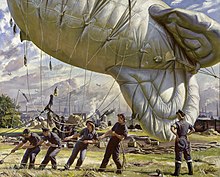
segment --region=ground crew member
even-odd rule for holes
[[[60,127],[59,136],[62,140],[65,138],[65,120],[64,116],[61,116],[61,123]]]
[[[42,140],[38,143],[41,144],[45,141],[47,141],[49,142],[45,144],[50,147],[48,149],[48,150],[44,159],[39,167],[39,169],[43,170],[49,162],[50,161],[51,161],[52,167],[52,169],[57,169],[56,155],[60,152],[61,148],[61,140],[57,134],[53,132],[49,132],[51,131],[47,128],[42,128],[43,134]]]
[[[122,114],[118,114],[118,122],[113,126],[111,130],[107,131],[106,133],[99,137],[99,139],[105,138],[106,136],[110,135],[111,137],[106,148],[105,154],[99,169],[100,172],[104,171],[108,163],[111,156],[112,154],[112,157],[117,167],[117,171],[116,172],[117,174],[121,174],[122,172],[122,165],[120,161],[119,162],[119,157],[120,141],[127,137],[128,131],[127,127],[125,124],[125,116]]]
[[[80,156],[78,160],[77,161],[75,169],[79,169],[83,162],[85,158],[88,145],[89,144],[93,144],[97,142],[97,134],[95,130],[95,126],[93,122],[89,120],[86,123],[86,125],[87,127],[83,129],[80,133],[77,133],[71,136],[69,136],[64,139],[65,141],[76,138],[81,137],[76,143],[73,150],[71,155],[64,167],[65,170],[68,170],[73,163],[75,159],[76,158],[78,153],[80,152]]]
[[[22,135],[24,138],[24,140],[18,144],[15,148],[11,150],[11,153],[13,153],[20,148],[25,149],[26,149],[25,154],[24,154],[19,168],[25,168],[28,161],[28,158],[30,158],[29,165],[28,169],[33,169],[34,167],[35,159],[37,155],[40,151],[40,148],[38,144],[41,139],[39,135],[35,133],[31,133],[29,129],[25,129],[22,134]],[[28,140],[30,144],[29,145],[25,145],[27,142]]]
[[[192,125],[188,123],[185,119],[185,113],[180,110],[177,111],[179,112],[176,112],[178,120],[180,120],[171,125],[171,131],[176,135],[175,148],[175,171],[173,175],[174,176],[179,176],[182,160],[182,153],[184,154],[184,158],[187,162],[189,173],[187,174],[192,175],[193,175],[192,161],[190,153],[190,143],[188,140],[187,135],[189,135],[194,132],[195,132],[195,130]]]

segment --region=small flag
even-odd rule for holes
[[[15,25],[14,23],[13,30],[14,36],[16,34],[17,30],[16,23]]]
[[[21,92],[24,97],[25,98],[28,103],[29,101],[26,95],[24,94],[26,93]]]
[[[52,70],[52,63],[50,59],[49,66],[51,72]]]
[[[12,17],[9,22],[11,28],[13,26],[13,22]]]
[[[48,105],[50,109],[53,104],[53,95],[51,93],[50,98]]]
[[[58,96],[58,89],[56,85],[56,88],[54,90],[54,96]]]
[[[24,65],[27,66],[27,59],[25,54],[24,57]]]

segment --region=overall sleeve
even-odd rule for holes
[[[175,122],[175,123],[170,126],[173,127],[177,129],[177,122]]]
[[[126,138],[128,134],[128,131],[127,126],[125,126],[123,131],[122,135]]]
[[[96,131],[93,136],[94,141],[95,140],[98,140],[98,135]]]
[[[189,124],[189,129],[192,130],[193,129],[193,125],[191,124]]]
[[[54,133],[52,134],[53,138],[53,142],[51,143],[58,145],[60,148],[61,146],[61,140],[57,134]]]
[[[31,145],[36,146],[37,146],[38,142],[40,141],[40,137],[34,136],[33,139],[32,143],[31,144]]]
[[[46,136],[41,136],[41,138],[43,141],[47,141],[48,140]]]
[[[23,144],[24,142],[24,144],[28,141],[25,137],[22,141]]]
[[[117,123],[115,124],[114,125],[111,130],[114,131],[115,131],[118,124]]]

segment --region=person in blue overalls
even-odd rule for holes
[[[75,138],[80,137],[80,138],[76,143],[73,150],[71,155],[64,167],[65,170],[68,170],[73,163],[75,159],[76,158],[78,153],[80,152],[80,156],[78,160],[77,161],[75,169],[79,169],[83,162],[85,158],[88,145],[88,144],[92,144],[97,142],[97,138],[98,136],[95,130],[95,126],[93,122],[89,120],[86,123],[86,125],[87,127],[83,129],[80,133],[77,133],[71,136],[67,137],[64,139],[65,141],[70,140]]]
[[[22,135],[24,138],[16,147],[11,150],[11,153],[13,153],[17,150],[21,148],[24,149],[26,149],[25,154],[24,154],[19,168],[25,168],[28,161],[28,159],[30,159],[29,164],[29,169],[33,169],[35,167],[34,165],[37,154],[40,152],[40,148],[38,144],[41,139],[39,135],[35,133],[31,133],[29,129],[25,129],[22,134]],[[29,140],[29,145],[26,145],[26,144]]]
[[[187,135],[189,135],[194,132],[195,132],[195,130],[192,125],[185,120],[185,114],[183,111],[179,110],[176,113],[178,119],[179,120],[172,125],[171,126],[171,131],[176,135],[175,146],[175,171],[173,175],[174,176],[179,176],[182,160],[182,153],[184,154],[184,158],[187,162],[189,173],[187,174],[192,175],[193,175],[192,161],[190,153],[190,143],[187,137]]]
[[[43,134],[42,139],[39,143],[40,146],[45,140],[47,142],[46,145],[49,146],[49,147],[45,156],[45,157],[41,163],[39,167],[39,169],[43,170],[47,165],[49,162],[50,161],[51,161],[52,167],[52,169],[57,169],[57,165],[56,158],[57,154],[60,152],[61,148],[61,140],[57,134],[53,132],[52,132],[47,128],[42,128],[42,130]]]
[[[120,141],[127,137],[128,131],[127,127],[125,124],[125,117],[123,114],[119,114],[117,115],[118,119],[118,122],[113,126],[111,130],[107,131],[106,133],[99,137],[99,139],[105,138],[105,137],[110,135],[111,137],[106,148],[105,154],[99,169],[100,172],[104,171],[108,163],[111,156],[112,154],[112,157],[117,167],[117,171],[116,172],[117,174],[121,174],[122,172],[122,165],[120,161],[119,162],[119,157]]]

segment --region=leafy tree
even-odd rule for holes
[[[20,116],[18,112],[15,109],[16,106],[12,99],[8,96],[3,94],[0,97],[0,127],[13,127],[17,126],[21,124],[20,120]]]

